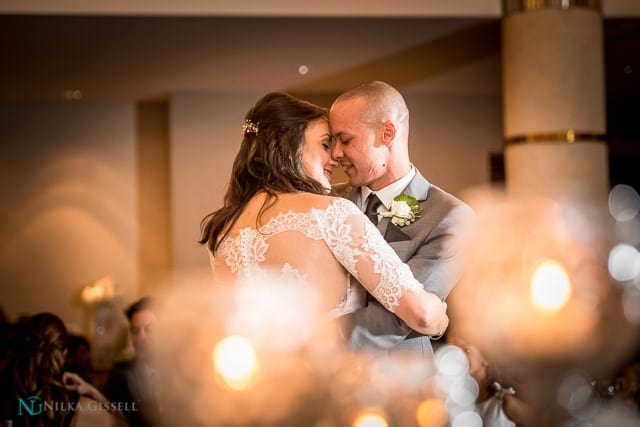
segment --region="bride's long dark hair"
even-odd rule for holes
[[[284,93],[272,92],[259,99],[245,116],[241,146],[234,160],[230,182],[224,198],[224,206],[208,215],[201,221],[201,238],[198,243],[206,244],[213,254],[253,196],[263,191],[267,196],[258,216],[258,222],[262,213],[277,200],[278,193],[306,192],[318,194],[326,194],[327,190],[317,181],[306,176],[302,168],[302,152],[305,130],[311,121],[328,118],[327,110]]]

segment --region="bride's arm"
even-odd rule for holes
[[[448,325],[448,318],[446,314],[446,304],[435,295],[424,290],[422,285],[415,279],[408,266],[404,264],[375,227],[350,201],[337,199],[324,211],[321,219],[326,236],[325,241],[338,261],[388,310],[394,313],[411,328],[425,335],[441,335]]]

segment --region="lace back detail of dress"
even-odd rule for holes
[[[395,252],[384,240],[381,234],[356,206],[348,200],[336,198],[324,209],[311,209],[306,212],[287,212],[276,215],[258,230],[250,228],[242,228],[237,236],[227,237],[220,245],[217,256],[222,256],[231,272],[245,279],[261,277],[264,273],[264,265],[270,249],[269,241],[284,232],[293,231],[301,233],[300,237],[290,236],[292,240],[297,238],[298,247],[293,243],[286,247],[290,253],[280,254],[279,258],[292,260],[308,256],[304,249],[311,247],[309,239],[314,241],[323,240],[335,259],[318,259],[317,263],[337,261],[364,286],[391,312],[398,306],[400,297],[407,290],[415,290],[423,288],[413,277],[408,266],[402,263]],[[308,272],[299,272],[287,262],[283,262],[278,268],[283,275],[304,277]],[[315,267],[321,269],[322,265]]]

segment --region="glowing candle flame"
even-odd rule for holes
[[[357,417],[353,424],[353,427],[388,427],[388,423],[384,416],[377,410],[373,409],[371,410],[367,410]]]
[[[531,283],[530,295],[533,303],[538,308],[548,311],[558,310],[566,304],[571,295],[571,284],[567,272],[561,264],[552,260],[546,260],[538,266],[533,276]]]
[[[240,336],[230,336],[221,340],[215,347],[213,357],[216,371],[226,385],[235,390],[243,390],[248,388],[254,383],[257,371],[257,359],[254,348],[248,340]]]

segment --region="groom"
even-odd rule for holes
[[[329,117],[331,132],[335,139],[332,157],[341,164],[349,179],[348,183],[337,185],[335,191],[357,204],[369,217],[426,290],[444,299],[459,279],[460,269],[458,252],[465,228],[473,216],[471,208],[450,194],[429,183],[411,163],[408,150],[409,112],[403,97],[397,90],[387,83],[377,81],[363,84],[340,95],[331,105]],[[404,351],[421,353],[425,358],[434,355],[430,340],[438,338],[423,336],[412,330],[393,314],[387,311],[373,298],[368,298],[367,306],[350,315],[345,333],[352,349],[380,352],[389,354]],[[418,201],[420,210],[415,222],[403,226],[394,224],[389,217],[380,214],[389,212],[394,198],[401,194],[411,196]]]

